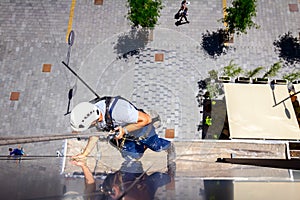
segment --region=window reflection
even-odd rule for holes
[[[157,172],[149,173],[145,170],[143,168],[142,162],[132,160],[123,162],[119,170],[108,174],[106,176],[102,183],[97,187],[96,179],[86,163],[86,160],[79,160],[77,161],[70,161],[75,165],[80,167],[83,173],[85,181],[85,185],[84,194],[80,195],[85,199],[122,199],[126,200],[131,199],[142,199],[147,200],[154,199],[157,189],[171,182],[171,174],[167,172]]]

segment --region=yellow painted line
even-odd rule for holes
[[[223,18],[224,16],[224,19],[227,14],[225,10],[227,6],[227,4],[226,0],[222,0],[223,10]],[[224,22],[224,26],[227,27],[227,23]]]
[[[66,41],[68,44],[68,38],[70,31],[71,33],[73,20],[75,6],[76,2],[76,0],[72,0],[70,11],[69,20],[67,32],[66,37]]]
[[[222,0],[222,1],[223,15],[224,19],[227,14],[227,12],[225,10],[227,6],[227,4],[226,0]],[[225,22],[224,21],[224,26],[227,27],[227,23]],[[228,46],[228,43],[226,42],[223,44],[226,46]]]

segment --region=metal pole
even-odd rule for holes
[[[62,62],[76,77],[91,91],[97,98],[101,98],[100,97],[88,84],[84,81],[83,82],[83,78],[82,80],[80,76],[79,78],[79,75],[74,71],[63,61]]]
[[[76,138],[85,137],[96,136],[94,135],[101,137],[98,139],[102,139],[106,138],[105,135],[107,135],[107,132],[92,132],[94,133],[82,134],[63,134],[59,135],[41,136],[23,137],[18,137],[0,138],[0,145],[7,145],[16,144],[27,143],[40,142],[56,140],[60,140]]]
[[[293,96],[294,96],[300,93],[300,91],[299,91],[295,93],[286,98],[272,106],[274,107],[282,103],[287,100]]]

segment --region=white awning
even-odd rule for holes
[[[228,117],[230,134],[230,138],[259,139],[300,139],[300,130],[290,98],[277,105],[276,104],[289,96],[288,90],[286,85],[274,85],[273,90],[269,84],[248,84],[228,83],[224,83],[225,94]]]
[[[300,84],[294,84],[295,92],[296,92],[300,91]],[[296,95],[298,96],[297,97],[298,101],[300,101],[300,93]]]

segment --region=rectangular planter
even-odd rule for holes
[[[251,78],[245,77],[239,77],[235,79],[235,83],[251,83]]]
[[[254,84],[265,84],[269,83],[269,79],[267,78],[254,78],[253,81]]]
[[[284,85],[288,84],[288,81],[284,79],[274,79],[276,80],[272,80],[271,83],[273,84],[277,84]]]
[[[231,82],[231,77],[224,76],[220,76],[219,78],[218,76],[218,81],[225,83]]]

